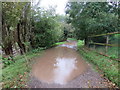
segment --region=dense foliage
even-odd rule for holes
[[[47,11],[43,9],[39,8],[37,8],[34,12],[33,17],[32,21],[33,20],[32,26],[33,24],[34,26],[33,30],[34,34],[33,39],[34,37],[33,43],[35,44],[32,46],[36,48],[41,47],[47,47],[47,48],[51,46],[56,42],[61,40],[63,35],[61,34],[63,34],[63,30],[61,29],[63,29],[60,22],[58,21],[57,20],[59,16],[56,15],[53,8],[52,8]]]
[[[118,61],[109,59],[110,58],[106,57],[94,52],[94,51],[89,50],[81,45],[83,43],[79,41],[78,40],[78,45],[79,49],[78,49],[80,52],[82,56],[83,54],[83,56],[89,63],[93,63],[91,64],[97,66],[97,69],[98,67],[100,71],[101,69],[103,73],[101,74],[103,74],[110,80],[114,83],[118,85],[119,87],[120,85],[119,77],[119,73],[118,70],[119,72],[118,65],[119,65]],[[111,49],[110,53],[112,50],[112,52],[115,51]]]
[[[15,50],[21,52],[19,53],[23,54],[31,50],[36,48],[43,47],[47,48],[51,47],[54,43],[63,39],[63,28],[62,23],[64,20],[64,18],[60,18],[65,16],[56,15],[55,12],[54,8],[50,8],[49,10],[46,10],[35,5],[36,6],[31,6],[31,3],[25,2],[3,2],[2,5],[2,42],[0,45],[2,46],[3,52],[5,52],[6,55],[10,55],[11,57],[13,55]]]
[[[2,56],[3,68],[6,67],[11,64],[15,63],[15,56],[19,54],[23,55],[27,53],[28,52],[41,48],[44,49],[49,48],[55,45],[56,42],[63,41],[64,37],[64,27],[63,23],[65,22],[65,17],[61,15],[57,15],[55,12],[55,9],[51,7],[47,10],[46,10],[43,8],[38,7],[37,5],[33,6],[31,6],[31,3],[25,2],[3,2],[2,5],[2,41],[0,44],[0,45],[2,48],[3,54]]]
[[[105,33],[118,31],[119,27],[118,29],[118,7],[117,3],[99,2],[86,2],[88,3],[82,2],[70,2],[72,3],[68,3],[66,11],[66,15],[67,14],[69,15],[68,22],[69,23],[71,23],[75,28],[76,38],[81,39],[81,40],[85,39],[85,44],[87,44],[87,42],[88,36],[92,35]]]
[[[8,55],[13,55],[13,47],[16,48],[17,46],[18,45],[20,49],[21,54],[23,54],[23,53],[28,51],[28,50],[25,44],[28,42],[29,42],[30,26],[31,26],[30,23],[30,3],[25,3],[27,2],[22,3],[18,2],[14,3],[16,2],[6,2],[2,3],[2,41],[1,45],[4,52],[5,50],[5,54]]]

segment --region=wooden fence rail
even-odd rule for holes
[[[96,35],[88,36],[90,41],[91,36],[92,37],[96,37],[103,36],[107,36],[106,39],[106,43],[98,43],[94,42],[90,43],[88,41],[89,44],[102,45],[106,46],[107,48],[107,46],[120,47],[120,45],[118,44],[109,44],[109,35],[118,34],[120,34],[120,32],[114,32],[110,33],[102,34]]]
[[[89,39],[88,44],[88,45],[93,44],[94,46],[94,50],[97,44],[98,45],[106,46],[105,49],[105,53],[107,53],[108,47],[109,46],[116,47],[120,47],[120,46],[119,42],[118,44],[109,44],[109,35],[118,34],[120,34],[120,32],[113,32],[109,33],[103,34],[88,36]],[[106,43],[101,43],[91,42],[93,43],[90,42],[92,37],[99,37],[100,36],[106,36]]]
[[[110,33],[102,34],[89,36],[87,37],[94,37],[103,36],[116,34],[120,34],[120,32],[114,32]]]
[[[120,45],[118,44],[112,44],[100,43],[89,43],[92,44],[98,45],[109,46],[116,47],[120,47]]]

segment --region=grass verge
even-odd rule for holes
[[[43,50],[34,50],[26,54],[21,56],[16,56],[14,59],[15,61],[16,62],[6,67],[2,70],[2,81],[1,81],[3,89],[4,88],[26,88],[27,86],[26,81],[27,83],[27,79],[29,75],[29,73],[31,69],[31,62],[34,62],[30,60],[33,59],[33,58],[41,55],[42,51]]]
[[[67,40],[70,40],[73,41],[71,40],[75,41],[78,39],[74,38],[67,38]]]
[[[78,41],[78,49],[81,55],[83,55],[84,59],[85,57],[87,61],[88,59],[88,62],[90,62],[97,66],[100,70],[102,70],[105,76],[106,77],[111,81],[117,85],[119,88],[120,86],[120,82],[118,77],[120,76],[118,71],[119,69],[118,68],[119,62],[114,60],[112,60],[108,58],[98,54],[93,51],[90,50],[83,46],[82,42],[80,41]]]
[[[96,51],[104,54],[109,56],[110,57],[114,59],[118,59],[118,47],[108,47],[108,49],[106,53],[105,50],[105,45],[104,47],[102,46],[100,47],[96,48],[98,47],[95,48]]]
[[[66,43],[66,41],[62,42],[58,42],[52,45],[55,46],[56,46]]]

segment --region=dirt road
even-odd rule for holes
[[[66,43],[57,47],[46,50],[46,51],[43,56],[37,59],[35,64],[33,65],[32,70],[30,76],[30,80],[28,84],[29,87],[34,88],[103,88],[112,87],[111,84],[107,83],[108,80],[100,76],[100,74],[93,69],[91,65],[84,60],[82,58],[76,50],[77,45],[76,42],[69,42],[67,43]]]

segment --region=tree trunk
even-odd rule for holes
[[[30,24],[31,24],[29,31],[30,29],[29,35],[30,37],[29,38],[30,46],[33,48],[35,48],[34,37],[34,32],[32,32],[36,29],[34,29],[34,25],[31,19],[32,24],[31,22]]]
[[[6,55],[13,55],[13,53],[12,44],[10,43],[7,45],[8,46],[3,49],[4,50]]]
[[[33,38],[31,34],[29,41],[30,42],[30,46],[33,48],[35,48],[34,41],[33,40],[34,36]]]
[[[89,45],[88,41],[89,41],[87,37],[85,39],[84,45],[88,47]]]
[[[10,38],[9,36],[11,35],[10,28],[9,30],[10,26],[8,25],[3,21],[2,22],[2,26],[3,24],[2,29],[2,41],[3,45],[2,43],[3,51],[4,51],[6,55],[13,55],[12,41],[8,39]],[[6,37],[8,38],[7,40]]]
[[[25,46],[22,42],[20,38],[20,23],[18,23],[17,28],[17,42],[20,48],[20,51],[22,55],[26,52],[26,50]]]

